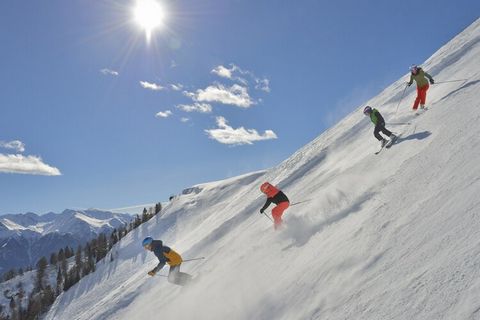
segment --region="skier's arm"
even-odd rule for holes
[[[429,80],[430,84],[434,84],[434,80],[433,77],[426,72],[424,72],[424,74]]]
[[[264,205],[260,210],[261,213],[263,213],[263,211],[267,209],[270,204],[272,203],[272,199],[271,198],[267,198],[267,199]]]
[[[413,83],[413,78],[414,80],[412,73],[410,76],[410,79],[407,83],[408,87],[409,86]]]
[[[160,271],[165,265],[165,262],[159,262],[159,263],[155,268],[151,270],[151,272],[156,273]]]

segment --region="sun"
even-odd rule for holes
[[[153,0],[137,0],[134,9],[134,14],[135,20],[145,31],[147,41],[150,41],[151,35],[154,30],[162,25],[165,19],[165,10],[157,1]]]

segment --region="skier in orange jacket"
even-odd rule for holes
[[[264,205],[260,210],[260,213],[263,214],[264,212],[272,202],[276,204],[272,211],[272,215],[274,222],[274,228],[277,229],[282,225],[282,214],[290,205],[288,197],[280,190],[268,182],[266,182],[261,185],[260,190],[268,197]]]

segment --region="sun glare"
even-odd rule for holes
[[[134,13],[135,21],[145,30],[147,41],[149,41],[151,37],[153,30],[161,26],[164,20],[165,16],[165,12],[161,5],[157,1],[153,0],[137,0],[136,5],[134,9]]]

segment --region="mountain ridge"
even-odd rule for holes
[[[0,274],[12,268],[22,268],[35,265],[39,258],[43,256],[49,257],[51,253],[56,252],[61,248],[68,246],[75,248],[102,233],[109,233],[116,229],[131,222],[132,216],[128,214],[116,213],[94,209],[82,210],[67,209],[58,214],[52,213],[41,215],[30,212],[23,214],[9,214],[0,216]]]

